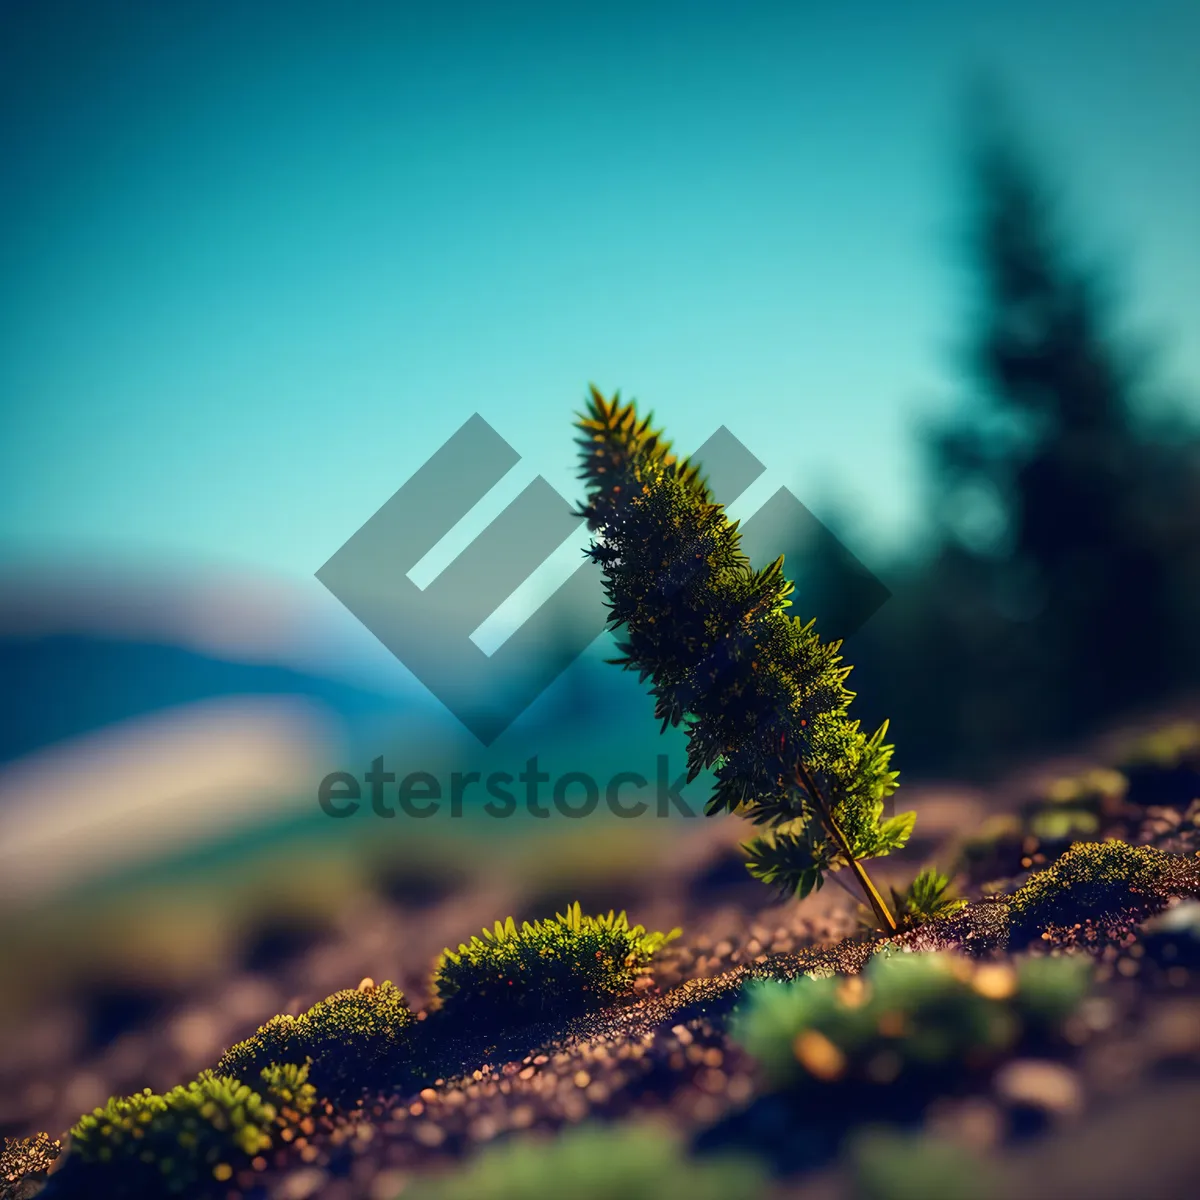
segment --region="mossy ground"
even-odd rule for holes
[[[1145,923],[1167,892],[1195,893],[1200,832],[1190,800],[1159,803],[1144,767],[1137,797],[1110,806],[1094,836],[1114,835],[1186,857],[1163,859],[1118,848],[1071,852],[1060,838],[1031,841],[1026,810],[1015,870],[1003,879],[994,860],[965,856],[959,878],[970,907],[894,939],[903,950],[956,950],[985,965],[1007,967],[1011,957],[1086,951],[1096,963],[1093,990],[1050,1043],[1012,1043],[982,1071],[964,1071],[917,1106],[897,1087],[876,1114],[905,1132],[852,1145],[844,1137],[856,1127],[855,1105],[830,1105],[834,1080],[814,1093],[780,1089],[730,1032],[729,1018],[748,979],[860,973],[878,945],[860,931],[853,905],[839,889],[827,888],[801,906],[777,903],[768,891],[730,869],[736,822],[699,822],[678,867],[616,879],[584,909],[620,902],[652,929],[682,925],[684,936],[662,950],[660,966],[618,1004],[568,1017],[554,1015],[501,1030],[442,1027],[435,1041],[430,1017],[413,1014],[384,1024],[422,1045],[427,1078],[405,1081],[389,1067],[366,1090],[331,1098],[332,1078],[300,1129],[234,1168],[220,1195],[387,1199],[508,1137],[546,1136],[587,1121],[662,1120],[693,1146],[716,1153],[751,1151],[780,1175],[775,1195],[803,1195],[810,1181],[835,1179],[848,1197],[851,1178],[872,1178],[881,1161],[903,1164],[931,1137],[945,1171],[964,1158],[982,1180],[980,1162],[1010,1173],[999,1194],[1031,1194],[1029,1178],[1066,1177],[1054,1194],[1068,1195],[1092,1130],[1123,1112],[1138,1138],[1108,1171],[1114,1195],[1152,1195],[1156,1177],[1200,1179],[1193,1138],[1164,1138],[1171,1112],[1146,1115],[1166,1092],[1194,1105],[1200,1084],[1200,923],[1186,905]],[[63,1059],[10,1082],[11,1095],[31,1094],[35,1084],[54,1088],[68,1114],[60,1121],[31,1113],[9,1127],[16,1134],[49,1127],[57,1138],[89,1105],[77,1080],[90,1072],[107,1094],[132,1092],[147,1083],[162,1091],[195,1075],[274,1012],[302,1013],[364,974],[397,979],[415,1011],[427,1006],[436,944],[452,946],[503,909],[542,916],[556,907],[551,897],[478,895],[465,891],[420,908],[382,901],[347,914],[342,938],[303,949],[264,976],[244,972],[180,999],[165,1015],[88,1058]],[[1089,856],[1100,857],[1086,894],[1065,886]],[[1009,790],[996,789],[994,812],[1020,814]],[[885,881],[900,883],[924,861],[914,853]],[[959,839],[953,833],[938,849],[940,866],[951,866]],[[293,1045],[295,1018],[277,1023],[280,1045]],[[983,886],[1015,893],[1015,902],[981,899]],[[1026,865],[1057,868],[1023,888]],[[1111,877],[1132,864],[1133,891]],[[343,1064],[362,1060],[340,1052],[330,1058]],[[1133,1162],[1143,1175],[1120,1181]]]

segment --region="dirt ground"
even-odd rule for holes
[[[98,996],[86,1004],[59,1004],[5,1035],[0,1051],[0,1126],[5,1134],[60,1136],[79,1115],[112,1094],[184,1082],[273,1013],[299,1010],[365,977],[395,980],[418,1010],[427,1003],[430,966],[437,953],[502,915],[547,916],[575,898],[592,912],[622,907],[647,928],[682,928],[638,1000],[561,1027],[530,1027],[495,1045],[463,1044],[459,1069],[426,1088],[367,1095],[353,1108],[320,1110],[310,1132],[230,1181],[230,1195],[278,1200],[394,1200],[416,1174],[452,1169],[456,1161],[507,1135],[557,1129],[593,1118],[661,1117],[700,1148],[747,1147],[773,1161],[777,1195],[827,1200],[853,1195],[838,1148],[849,1127],[789,1109],[767,1091],[757,1064],[727,1036],[725,1018],[749,975],[801,971],[824,946],[842,970],[857,971],[866,957],[859,911],[844,890],[830,885],[803,903],[784,902],[745,874],[736,845],[747,827],[728,817],[698,823],[658,867],[589,881],[583,889],[482,885],[430,890],[417,878],[397,878],[365,900],[361,895],[323,933],[310,939],[264,936],[262,953],[204,986],[176,994]],[[1096,987],[1067,1030],[1067,1043],[1055,1058],[1014,1058],[989,1076],[933,1100],[916,1121],[999,1165],[1012,1196],[1174,1199],[1200,1191],[1200,1142],[1193,1134],[1200,1098],[1200,904],[1184,903],[1142,926],[1055,929],[1036,950],[1081,946],[1098,960]],[[899,883],[927,860],[960,867],[959,886],[968,899],[1015,887],[1030,871],[1054,861],[1070,838],[1037,838],[1014,824],[1051,780],[1104,760],[1103,745],[1083,755],[1039,765],[990,789],[945,786],[907,789],[899,798],[918,811],[916,841],[878,873]],[[1126,794],[1097,801],[1098,827],[1087,840],[1113,836],[1194,856],[1200,851],[1200,774],[1186,765],[1134,771]],[[1009,826],[980,849],[980,831],[1004,829]],[[964,841],[976,838],[973,856],[964,856]]]

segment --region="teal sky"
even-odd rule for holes
[[[738,4],[279,4],[7,1],[0,15],[0,559],[134,559],[144,564],[227,564],[316,584],[311,573],[475,410],[523,455],[521,483],[539,472],[574,496],[571,417],[590,381],[649,403],[685,451],[725,422],[769,467],[771,487],[786,485],[823,516],[845,509],[856,550],[879,553],[910,527],[916,506],[915,420],[956,391],[952,349],[965,324],[955,149],[964,86],[977,66],[994,72],[1063,185],[1081,245],[1115,263],[1132,326],[1165,337],[1167,378],[1200,395],[1200,137],[1200,5],[1162,2]]]

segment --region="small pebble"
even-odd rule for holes
[[[1061,1064],[1046,1060],[1018,1059],[1004,1065],[997,1074],[994,1085],[997,1095],[1010,1104],[1024,1105],[1060,1116],[1074,1115],[1083,1108],[1083,1095],[1079,1079],[1075,1072]]]
[[[308,1200],[317,1195],[328,1179],[327,1173],[319,1168],[306,1168],[287,1174],[274,1194],[277,1200]]]

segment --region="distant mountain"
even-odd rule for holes
[[[378,756],[395,772],[431,771],[444,781],[454,772],[521,772],[529,758],[539,757],[540,770],[607,778],[616,772],[637,771],[654,785],[660,756],[671,750],[673,779],[684,765],[679,730],[662,739],[651,716],[654,706],[635,677],[603,663],[612,643],[602,638],[560,675],[494,744],[485,748],[348,613],[319,589],[235,575],[59,570],[0,575],[0,905],[49,896],[86,881],[118,878],[125,870],[179,859],[301,823],[330,826],[316,802],[319,781],[332,769],[362,776]],[[351,825],[339,822],[322,837],[352,833]],[[373,818],[368,806],[354,829]]]
[[[316,700],[353,726],[363,718],[398,710],[397,697],[284,666],[231,661],[184,646],[134,641],[83,633],[60,633],[31,637],[0,637],[0,676],[5,682],[0,697],[0,763],[16,759],[52,744],[94,732],[106,726],[168,708],[226,696],[292,695]]]
[[[388,725],[389,715],[422,746],[432,739],[472,753],[476,740],[319,584],[256,577],[243,573],[56,566],[0,572],[0,764],[158,711],[224,697],[292,696],[317,702],[343,725],[351,744]],[[637,709],[637,681],[600,661],[612,648],[602,640],[554,681],[518,722],[521,742],[592,736],[598,728],[647,719]]]

